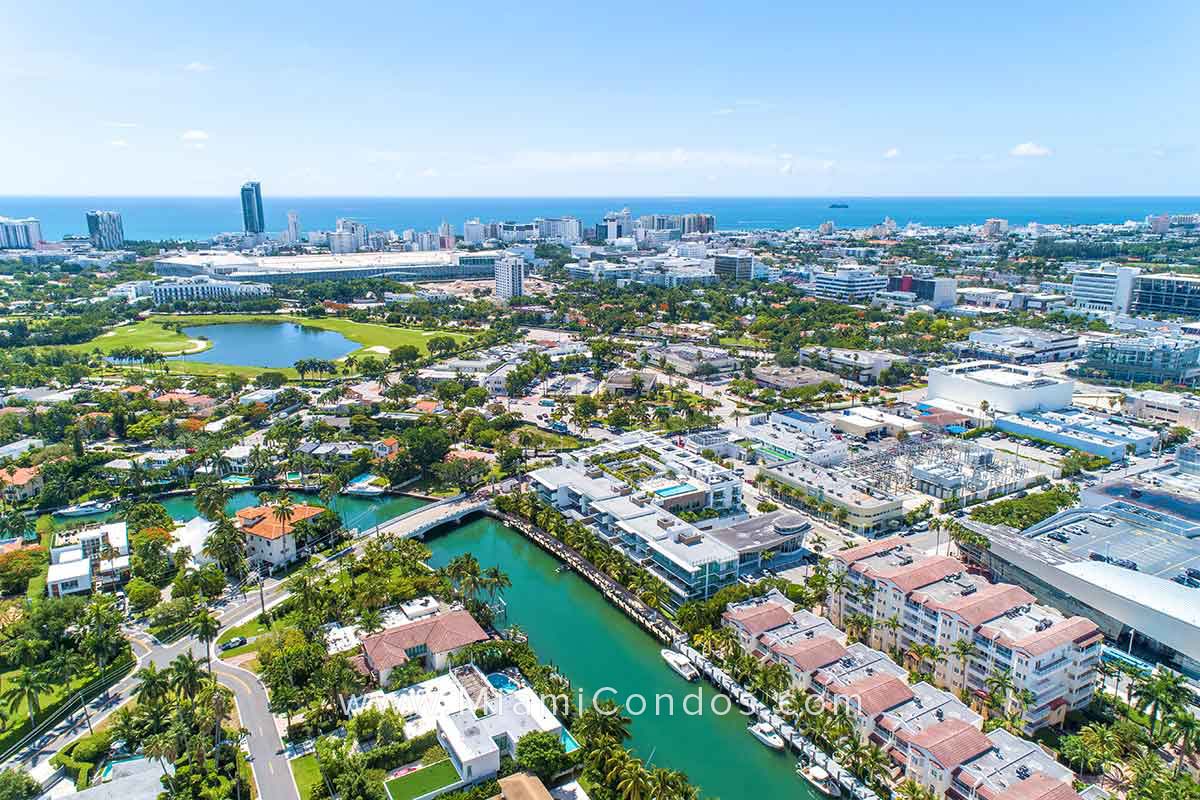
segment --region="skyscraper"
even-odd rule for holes
[[[521,257],[506,256],[495,261],[495,291],[498,298],[506,301],[523,295],[524,262]]]
[[[42,239],[40,224],[39,220],[35,218],[11,219],[6,217],[0,217],[0,248],[9,249],[37,249]]]
[[[299,243],[301,238],[299,217],[297,211],[289,211],[287,214],[287,241],[290,245]]]
[[[86,217],[89,235],[93,247],[103,250],[113,250],[120,249],[124,242],[123,225],[120,213],[111,211],[94,210],[86,213]]]
[[[244,184],[241,189],[241,198],[245,233],[260,234],[265,231],[265,226],[260,183],[253,181]]]

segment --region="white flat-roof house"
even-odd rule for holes
[[[90,592],[97,588],[110,587],[119,583],[130,574],[130,564],[126,522],[120,521],[81,528],[57,533],[51,550],[47,581],[48,596],[57,598],[70,594]]]
[[[515,756],[518,741],[527,734],[537,732],[555,732],[561,735],[564,730],[562,725],[533,689],[525,687],[508,694],[502,694],[488,701],[480,717],[473,707],[441,716],[436,721],[437,737],[464,783],[473,783],[493,777],[499,772],[501,756]]]

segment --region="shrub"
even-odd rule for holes
[[[161,599],[161,592],[156,586],[138,577],[133,577],[126,586],[126,593],[132,608],[138,612],[144,612],[158,604]]]
[[[26,773],[12,768],[7,768],[0,772],[0,800],[32,800],[41,794],[41,785]]]

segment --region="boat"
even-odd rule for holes
[[[564,563],[558,566],[555,570],[556,573],[561,573],[570,571],[571,569],[570,564]]]
[[[664,648],[660,651],[660,655],[674,671],[686,680],[691,681],[697,680],[699,676],[699,672],[684,655],[672,650]]]
[[[348,495],[369,496],[379,495],[385,492],[384,488],[366,483],[364,484],[353,484],[344,488],[343,493]]]
[[[1140,488],[1133,488],[1130,492],[1131,497],[1135,498],[1139,498],[1142,496],[1143,492]]]
[[[112,507],[111,503],[96,500],[92,500],[62,508],[53,512],[53,515],[64,517],[73,517],[93,515],[108,512]]]
[[[772,726],[765,722],[750,725],[747,729],[759,742],[772,749],[777,750],[783,750],[785,746],[783,738],[776,732]]]
[[[819,766],[813,765],[796,768],[796,773],[803,778],[818,792],[826,797],[837,798],[841,796],[841,790],[838,784],[832,778],[826,770]]]
[[[832,209],[842,209],[849,208],[849,205],[845,203],[831,203],[828,207]]]

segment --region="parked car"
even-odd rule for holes
[[[247,641],[246,637],[239,636],[231,639],[221,644],[218,649],[223,652],[245,645]]]

